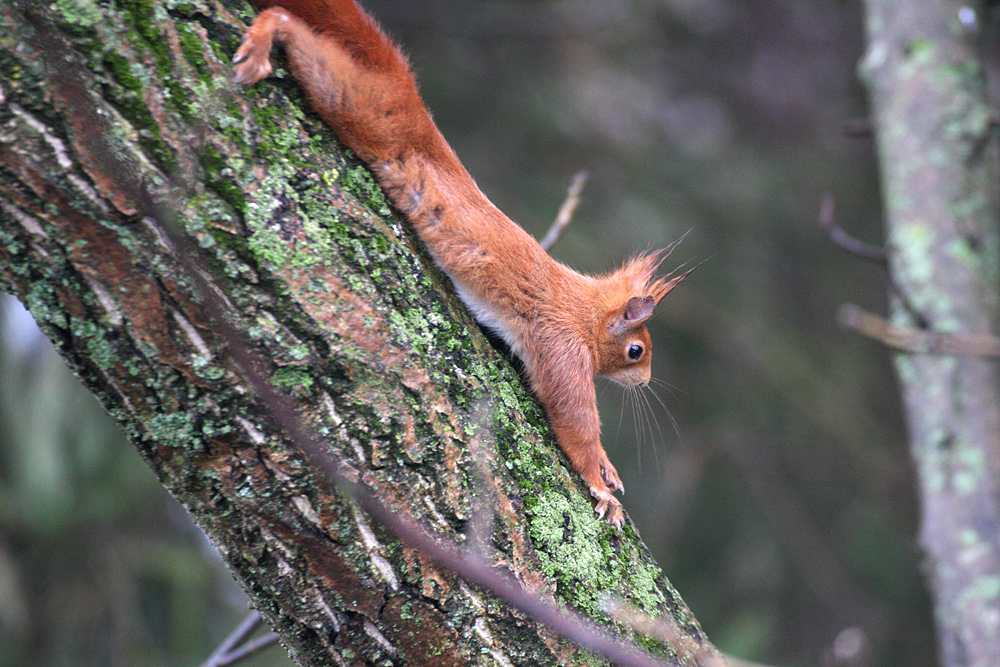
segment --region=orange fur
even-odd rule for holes
[[[523,362],[530,385],[546,409],[558,442],[597,500],[596,511],[619,529],[623,523],[622,509],[612,492],[623,487],[601,444],[593,376],[602,375],[627,385],[646,384],[650,377],[650,339],[645,324],[656,304],[688,274],[654,280],[656,270],[673,247],[630,261],[615,273],[594,277],[583,275],[552,259],[529,234],[506,217],[483,195],[434,124],[419,95],[413,75],[401,53],[353,0],[260,0],[263,10],[246,34],[236,57],[236,80],[252,84],[270,74],[269,56],[273,41],[283,44],[291,70],[317,112],[370,168],[394,205],[409,219],[478,321],[502,336]]]

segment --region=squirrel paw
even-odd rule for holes
[[[615,468],[611,463],[606,456],[602,456],[599,465],[602,479],[612,491],[620,491],[624,493],[624,488],[622,483]]]
[[[237,83],[248,85],[254,84],[270,75],[272,68],[269,58],[271,47],[270,41],[266,44],[260,44],[251,31],[244,36],[243,42],[234,56],[233,61],[236,65],[234,78]]]
[[[590,493],[597,501],[595,509],[599,517],[604,519],[620,531],[624,524],[623,510],[619,501],[611,495],[611,493],[607,488],[603,489],[591,486]]]
[[[236,65],[234,78],[237,83],[251,85],[265,78],[273,71],[269,58],[275,35],[284,23],[290,20],[290,16],[286,10],[278,7],[272,7],[261,12],[244,35],[242,43],[234,56],[233,61]]]

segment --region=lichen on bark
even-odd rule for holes
[[[987,98],[980,57],[979,19],[986,7],[979,3],[934,0],[926,2],[866,1],[869,44],[861,69],[870,89],[882,177],[890,267],[895,291],[891,315],[898,326],[924,328],[934,332],[989,335],[999,321],[997,304],[1000,246],[998,231],[998,137]],[[921,538],[934,603],[942,665],[988,667],[1000,663],[1000,407],[995,361],[967,356],[905,353],[896,357],[922,500]]]

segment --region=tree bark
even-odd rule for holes
[[[6,3],[0,11],[0,288],[19,296],[80,378],[120,423],[165,487],[189,510],[296,661],[301,665],[356,664],[435,665],[545,665],[601,662],[535,621],[457,579],[387,532],[313,469],[232,354],[240,345],[221,331],[175,239],[178,233],[196,246],[203,279],[226,307],[225,319],[264,362],[255,370],[297,408],[297,420],[339,457],[344,472],[371,487],[392,509],[465,545],[473,531],[489,528],[480,555],[540,598],[559,601],[628,638],[633,632],[606,619],[602,598],[617,595],[646,613],[678,622],[689,639],[708,645],[694,619],[629,524],[620,535],[595,517],[590,500],[550,436],[543,413],[508,362],[490,346],[361,165],[345,154],[286,77],[245,90],[234,88],[229,62],[252,10],[235,0]]]
[[[947,334],[988,335],[997,323],[998,227],[998,139],[987,98],[977,50],[983,5],[952,0],[867,1],[869,44],[861,69],[869,85],[881,166],[891,277],[896,291],[891,312],[895,325]],[[935,609],[941,658],[944,666],[1000,666],[1000,395],[995,360],[948,354],[897,354],[895,362],[902,389],[922,499],[921,537]]]

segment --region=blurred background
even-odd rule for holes
[[[574,220],[551,254],[584,272],[609,270],[636,252],[658,248],[691,231],[668,263],[708,261],[665,301],[653,320],[655,394],[631,404],[617,385],[599,385],[606,444],[628,491],[623,503],[658,561],[720,649],[749,660],[787,666],[935,665],[934,632],[916,542],[918,509],[897,392],[886,351],[837,327],[836,313],[847,302],[884,313],[885,278],[878,268],[837,250],[816,224],[824,195],[834,198],[838,225],[863,241],[881,243],[879,191],[871,138],[844,130],[866,117],[866,100],[854,70],[863,50],[862,3],[851,0],[559,0],[366,0],[365,4],[407,50],[437,122],[484,191],[509,215],[540,238],[550,225],[574,173],[584,168],[591,176]],[[0,665],[198,665],[245,613],[245,602],[208,545],[92,399],[79,386],[11,298],[0,309]],[[253,664],[288,664],[278,648]]]

